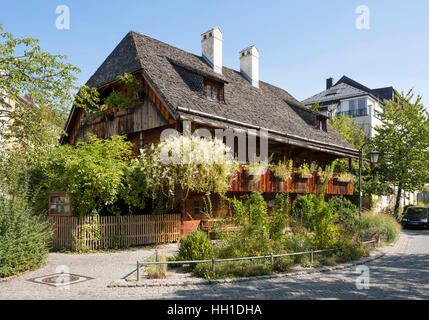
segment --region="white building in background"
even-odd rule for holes
[[[392,87],[388,87],[375,89],[371,89],[345,76],[343,76],[337,83],[333,84],[333,78],[326,79],[326,90],[323,91],[301,102],[310,108],[314,103],[319,103],[321,113],[331,118],[337,117],[343,115],[349,116],[356,123],[362,128],[367,136],[374,137],[376,132],[375,129],[381,122],[378,115],[381,111],[380,105],[386,100],[391,100],[395,98],[396,91]]]
[[[317,103],[319,104],[319,111],[330,118],[339,117],[343,115],[350,117],[365,133],[366,137],[374,137],[376,134],[376,127],[381,125],[381,121],[378,114],[382,112],[381,105],[387,100],[393,100],[398,92],[392,87],[387,87],[371,89],[353,80],[344,75],[339,81],[334,84],[333,78],[326,79],[326,89],[315,95],[302,101],[308,108]],[[377,197],[378,201],[377,209],[381,209],[390,206],[394,203],[395,196],[387,196]],[[401,200],[401,206],[412,204],[416,204],[418,200],[417,193],[407,194]]]

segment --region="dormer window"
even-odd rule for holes
[[[322,117],[317,117],[317,127],[315,127],[319,130],[321,130],[327,132],[327,123],[326,118]]]
[[[207,79],[205,79],[204,88],[204,95],[208,98],[215,100],[222,101],[224,100],[224,95],[223,97],[224,91],[224,87],[223,83]]]

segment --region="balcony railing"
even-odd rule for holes
[[[351,117],[355,117],[368,116],[369,114],[367,109],[365,108],[360,108],[362,109],[348,110],[350,111],[337,112],[337,117],[344,116]]]
[[[268,193],[279,193],[286,192],[303,194],[306,193],[319,193],[323,191],[328,195],[353,195],[354,181],[340,181],[340,179],[334,175],[328,182],[326,186],[326,190],[322,190],[323,186],[323,182],[316,172],[313,173],[307,177],[302,176],[293,172],[291,178],[286,181],[276,178],[272,172],[268,170],[256,180],[251,179],[243,167],[242,166],[231,184],[230,192],[245,192],[256,191]]]

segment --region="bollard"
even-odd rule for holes
[[[272,252],[270,255],[271,266],[273,267],[274,263],[274,259],[273,254]]]
[[[310,257],[310,262],[313,263],[314,259],[314,254],[313,250],[311,250]]]
[[[140,279],[140,265],[138,260],[137,262],[137,281],[141,280]]]
[[[216,259],[212,258],[212,268],[213,274],[215,271],[215,260]]]

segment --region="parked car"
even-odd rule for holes
[[[404,228],[409,227],[420,227],[429,228],[429,207],[423,207],[411,206],[406,209],[406,210],[403,215],[402,220],[402,224]]]

